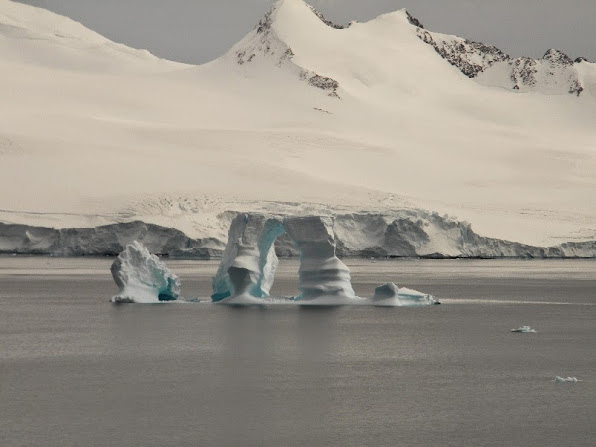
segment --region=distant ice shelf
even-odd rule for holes
[[[462,258],[596,258],[596,241],[570,242],[553,247],[541,247],[481,236],[474,231],[470,224],[431,212],[412,208],[383,213],[358,212],[350,213],[330,213],[334,218],[336,253],[338,257],[362,257],[380,259],[387,257]],[[222,234],[221,227],[228,228],[237,215],[247,215],[250,222],[265,214],[257,212],[242,213],[231,210],[214,216],[209,225],[197,226],[202,238],[192,238],[179,229],[139,221],[125,222],[86,228],[54,228],[4,223],[0,223],[0,254],[29,254],[59,256],[93,256],[116,255],[122,251],[127,244],[137,240],[154,253],[180,259],[217,259],[230,256],[226,251],[226,239]],[[275,256],[290,257],[299,255],[299,251],[286,234],[282,234],[274,243]],[[302,216],[279,213],[266,215],[270,225],[277,225],[286,218]]]

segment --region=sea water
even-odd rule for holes
[[[0,446],[566,446],[591,446],[595,443],[596,399],[596,262],[575,260],[396,261],[348,260],[356,294],[371,297],[375,286],[388,281],[435,295],[444,304],[425,308],[303,308],[291,306],[237,308],[206,303],[139,305],[115,305],[108,302],[117,289],[108,271],[112,259],[71,259],[0,257]],[[183,296],[207,299],[217,262],[171,261],[167,265],[182,278]],[[272,293],[280,296],[296,294],[298,262],[282,261]],[[535,334],[515,334],[509,330],[527,324],[538,330]],[[581,383],[555,383],[556,376],[576,376]]]

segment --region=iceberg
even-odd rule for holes
[[[353,304],[364,300],[356,296],[351,284],[350,270],[336,255],[336,242],[334,228],[334,219],[329,217],[306,216],[308,217],[289,217],[283,220],[285,230],[300,252],[299,285],[300,295],[295,298],[299,304],[307,304],[330,305]]]
[[[212,284],[213,288],[212,301],[225,304],[267,304],[292,302],[301,305],[362,305],[395,306],[423,306],[440,303],[431,295],[405,288],[400,289],[392,282],[376,288],[373,299],[367,299],[356,296],[352,286],[350,270],[336,255],[335,219],[331,217],[311,216],[287,217],[283,219],[263,214],[239,214],[231,223],[228,234],[228,242],[221,262]],[[300,256],[298,296],[283,300],[269,298],[269,293],[274,281],[274,276],[279,262],[275,252],[275,241],[283,235],[284,244],[291,244]]]
[[[582,381],[578,379],[575,377],[564,377],[556,376],[554,380],[554,382],[561,383],[567,382],[574,383]]]
[[[119,292],[110,300],[115,303],[157,303],[163,301],[174,301],[180,296],[181,285],[179,278],[169,270],[165,264],[156,256],[151,254],[143,245],[135,241],[126,246],[111,266],[111,272],[115,282],[119,288]]]
[[[537,331],[529,326],[525,325],[515,329],[511,329],[511,332],[520,333],[537,333],[535,332]]]
[[[217,302],[224,301],[228,303],[244,304],[261,303],[263,298],[268,296],[274,281],[274,275],[279,262],[275,252],[274,243],[277,237],[284,233],[284,228],[281,220],[261,214],[240,214],[232,221],[228,234],[228,242],[221,262],[213,282],[213,288],[212,301]]]
[[[398,286],[391,282],[386,284],[379,286],[375,288],[374,295],[371,299],[374,305],[379,306],[399,306],[399,301],[398,296],[399,290]]]
[[[422,293],[408,288],[399,288],[392,282],[377,287],[371,300],[375,306],[426,306],[436,304],[440,304],[440,302],[431,295]]]

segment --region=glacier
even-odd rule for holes
[[[119,289],[118,293],[110,300],[115,303],[157,303],[163,301],[176,301],[180,294],[181,286],[180,279],[168,269],[166,265],[156,256],[152,254],[139,242],[135,241],[126,246],[111,266],[111,271],[113,278]]]

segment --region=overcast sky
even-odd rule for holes
[[[513,56],[541,57],[548,48],[558,48],[572,57],[583,56],[596,61],[596,0],[311,0],[310,3],[335,22],[346,23],[351,20],[366,21],[380,14],[405,7],[430,30],[456,35],[495,45]],[[24,3],[40,6],[70,17],[109,38],[136,48],[144,48],[161,57],[189,63],[202,63],[218,57],[246,34],[269,8],[274,0],[18,0]]]

